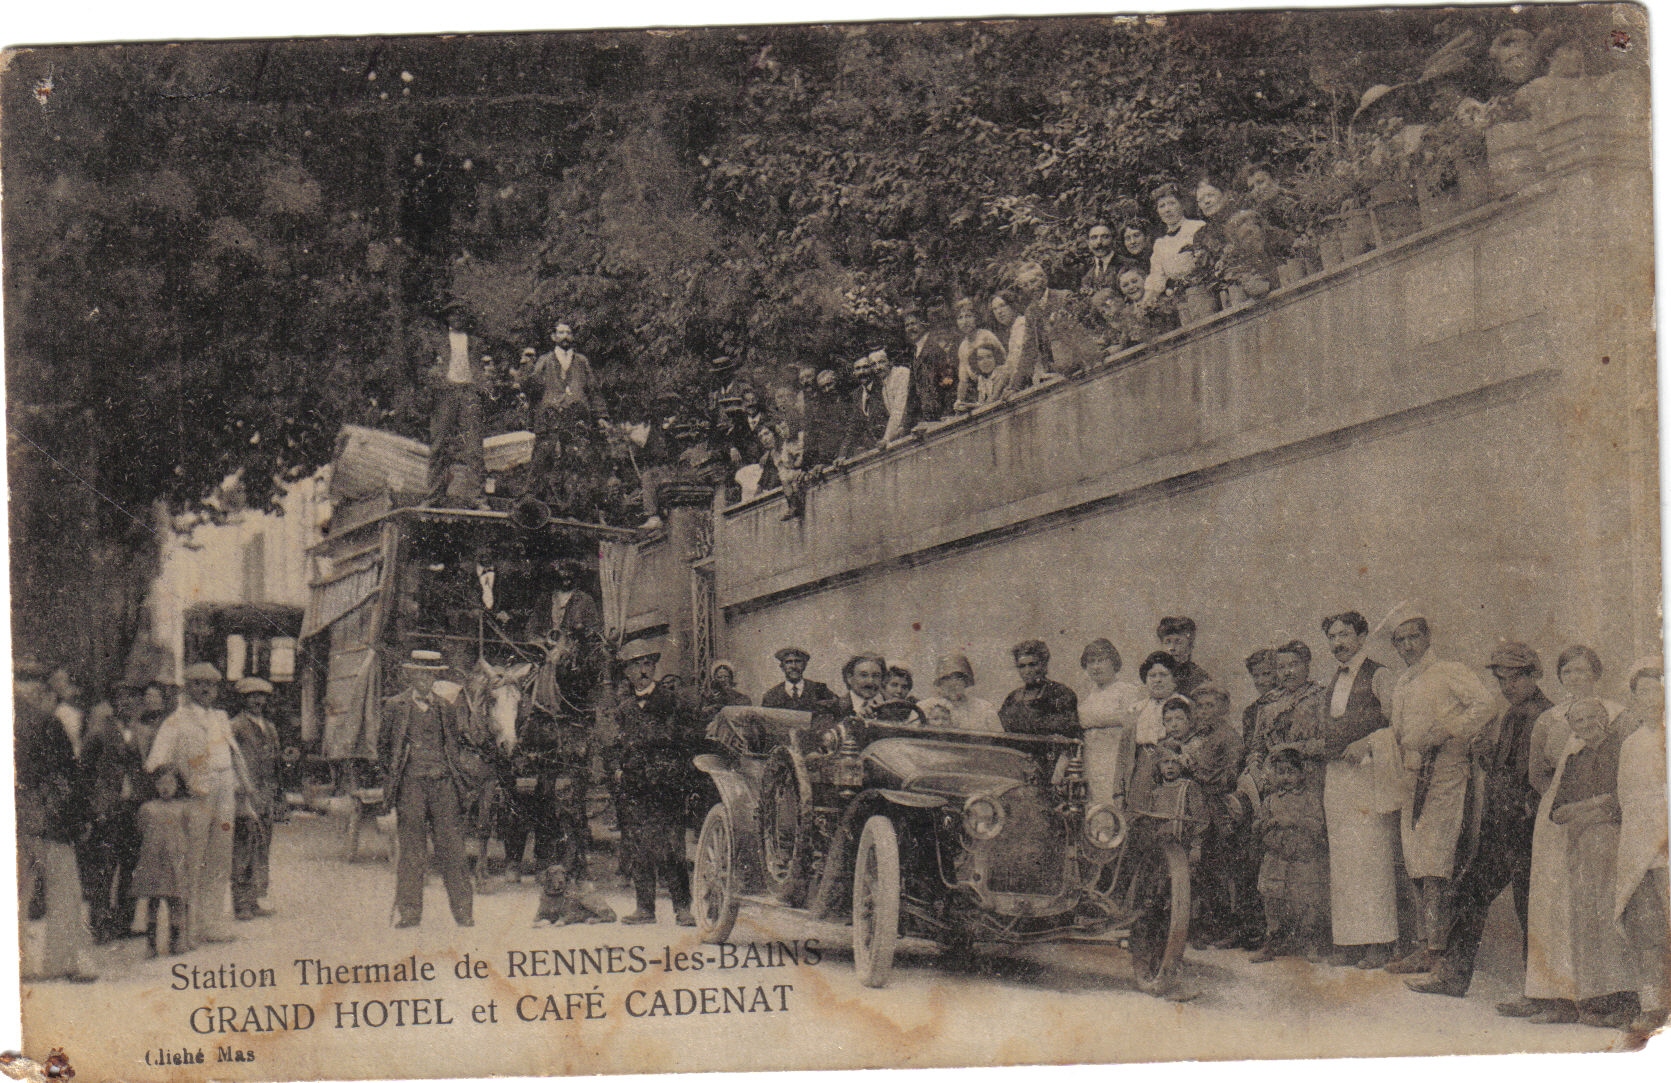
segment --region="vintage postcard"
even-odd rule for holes
[[[15,802],[24,1055],[0,1056],[13,1078],[254,1081],[1045,1065],[1642,1049],[1665,1024],[1671,995],[1648,20],[1640,6],[1527,4],[10,47],[0,72]]]

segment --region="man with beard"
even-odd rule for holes
[[[676,925],[693,926],[689,874],[684,865],[684,806],[690,780],[686,766],[696,750],[701,729],[679,699],[672,680],[655,680],[662,653],[659,642],[641,640],[625,645],[620,656],[626,675],[614,709],[618,737],[606,751],[620,828],[622,866],[632,882],[636,909],[621,920],[625,924],[655,924],[658,879],[671,896]]]

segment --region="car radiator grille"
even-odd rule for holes
[[[991,891],[1006,893],[1056,895],[1062,890],[1064,874],[1065,828],[1053,808],[1053,795],[1046,791],[1018,787],[1002,799],[1007,816],[1003,832],[988,845],[989,869],[988,887]]]

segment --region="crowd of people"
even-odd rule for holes
[[[144,934],[149,954],[188,952],[201,944],[233,940],[225,902],[239,922],[266,916],[272,827],[288,815],[280,783],[280,737],[266,710],[274,687],[262,678],[244,677],[228,689],[214,666],[203,662],[186,667],[183,690],[159,680],[126,680],[112,698],[83,711],[76,681],[26,655],[14,662],[14,704],[21,916],[42,920],[42,941],[25,954],[24,977],[93,981],[99,976],[89,953],[93,945]],[[234,716],[218,706],[227,690],[238,698]]]
[[[480,351],[463,305],[448,306],[449,338],[435,349],[441,394],[432,441],[431,491],[467,505],[484,499],[481,436],[528,429],[537,435],[529,482],[510,481],[574,518],[627,525],[660,523],[656,487],[681,476],[725,487],[734,502],[781,489],[788,519],[802,514],[806,490],[837,464],[997,405],[1035,388],[1095,372],[1127,351],[1224,310],[1258,302],[1280,287],[1420,228],[1427,216],[1455,215],[1487,198],[1486,131],[1496,124],[1530,117],[1577,79],[1610,70],[1591,48],[1560,33],[1508,27],[1488,41],[1465,30],[1428,59],[1419,78],[1367,91],[1353,120],[1357,134],[1294,165],[1249,158],[1232,171],[1203,171],[1109,195],[1106,216],[1084,222],[1082,252],[1053,266],[1026,259],[1008,265],[997,282],[966,273],[956,295],[867,304],[864,319],[872,342],[856,360],[781,363],[717,356],[707,367],[704,394],[665,392],[652,404],[622,405],[611,420],[571,317],[554,323],[549,352],[525,345],[514,363]]]
[[[935,660],[931,695],[916,697],[912,672],[875,654],[857,653],[842,666],[839,691],[806,677],[809,652],[788,646],[775,654],[785,680],[761,695],[760,705],[934,727],[1080,738],[1089,799],[1187,820],[1194,886],[1191,946],[1247,950],[1258,964],[1285,957],[1401,974],[1415,992],[1462,998],[1470,987],[1488,910],[1507,887],[1519,922],[1525,996],[1498,1005],[1498,1012],[1543,1023],[1585,1023],[1651,1033],[1665,1022],[1670,979],[1663,669],[1658,658],[1637,662],[1626,675],[1627,702],[1602,697],[1602,660],[1586,645],[1565,649],[1555,664],[1561,703],[1545,696],[1543,660],[1527,644],[1504,640],[1484,661],[1501,695],[1493,697],[1469,665],[1435,656],[1427,619],[1409,615],[1390,631],[1399,669],[1366,654],[1372,631],[1362,614],[1344,611],[1320,621],[1332,658],[1325,681],[1313,679],[1313,652],[1302,639],[1254,651],[1244,662],[1257,694],[1236,716],[1229,692],[1193,658],[1197,628],[1189,617],[1166,617],[1133,682],[1121,680],[1123,657],[1108,639],[1093,640],[1082,651],[1083,695],[1050,677],[1050,648],[1036,639],[1011,650],[1020,684],[997,705],[978,696],[969,658],[956,653]],[[706,689],[709,709],[751,701],[735,687],[735,666],[716,661]]]

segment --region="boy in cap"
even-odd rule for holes
[[[233,895],[234,917],[239,921],[272,915],[272,911],[259,904],[269,889],[269,860],[272,826],[283,800],[277,777],[280,752],[279,732],[265,714],[274,686],[260,677],[246,677],[236,682],[235,691],[242,697],[242,709],[232,720],[232,734],[245,766],[249,788],[240,801],[233,839]]]
[[[1328,902],[1327,844],[1321,793],[1306,784],[1305,760],[1297,749],[1284,745],[1273,751],[1266,762],[1273,789],[1262,800],[1254,818],[1254,833],[1263,845],[1263,856],[1257,882],[1267,918],[1267,944],[1250,960],[1260,964],[1285,955],[1314,955],[1320,948],[1327,929]]]
[[[436,677],[447,668],[439,651],[416,650],[401,668],[408,687],[384,701],[378,753],[387,771],[390,804],[396,809],[400,858],[396,872],[395,927],[406,928],[420,925],[431,841],[455,922],[462,927],[473,926],[473,894],[465,858],[462,813],[468,785],[458,760],[460,723],[453,707],[435,694]]]
[[[805,678],[805,671],[811,655],[801,647],[785,646],[773,655],[784,675],[784,680],[767,691],[761,699],[761,707],[810,711],[827,713],[840,710],[840,698],[825,684]]]

